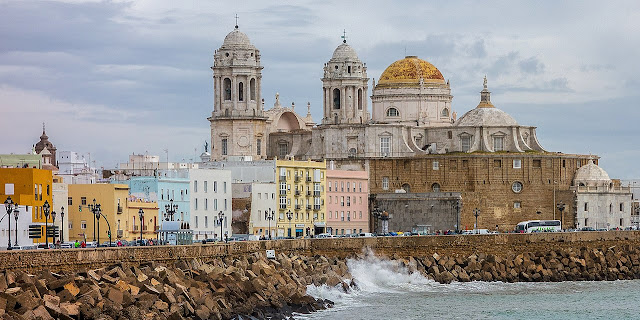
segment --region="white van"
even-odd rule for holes
[[[373,237],[373,234],[371,233],[361,233],[360,232],[359,237]]]
[[[333,236],[331,234],[327,233],[323,233],[316,235],[315,238],[320,239],[333,238]]]
[[[462,234],[464,235],[477,234],[490,234],[489,230],[487,229],[475,229],[471,230],[464,230]]]

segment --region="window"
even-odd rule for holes
[[[389,188],[389,178],[387,177],[383,177],[382,180],[382,189],[384,190],[388,190]]]
[[[494,160],[494,167],[496,168],[500,168],[501,166],[502,161],[500,160]]]
[[[218,210],[218,202],[217,200],[219,199],[214,199],[214,210]]]
[[[433,161],[432,164],[432,169],[435,170],[439,170],[439,162],[437,161]]]
[[[85,229],[87,228],[87,224],[85,220],[82,220],[81,223],[81,229]]]
[[[588,211],[588,202],[585,202],[584,205],[584,211]]]
[[[389,154],[391,149],[391,138],[389,137],[381,137],[380,140],[380,152],[381,152],[383,156],[385,156]]]
[[[227,155],[228,153],[228,142],[227,138],[223,138],[222,141],[222,155]]]
[[[341,185],[341,192],[344,192],[344,183],[342,180]]]
[[[362,192],[362,182],[360,182],[359,185],[359,192]]]
[[[517,181],[512,184],[512,191],[516,193],[520,193],[522,191],[523,187],[522,183],[518,181]]]
[[[432,186],[433,193],[434,192],[440,192],[440,185],[438,183],[434,183]]]
[[[208,210],[208,200],[206,197],[205,200],[204,210]]]
[[[359,211],[359,217],[357,218],[362,219],[362,211]]]
[[[207,193],[208,191],[208,181],[204,181],[203,185],[204,193]]]
[[[224,96],[226,101],[231,100],[231,81],[229,78],[225,78],[223,81],[224,91]]]
[[[347,221],[351,221],[351,218],[350,211],[347,211]]]
[[[73,229],[73,222],[72,220],[68,220],[68,229]]]
[[[204,224],[205,224],[205,228],[208,228],[208,217],[206,216],[203,218],[205,219]]]
[[[345,204],[345,197],[343,196],[341,196],[340,199],[341,206],[344,206]]]
[[[87,205],[87,202],[86,197],[81,197],[81,205]]]
[[[620,203],[619,205],[619,209],[621,212],[624,211],[624,203]]]
[[[344,211],[341,211],[341,213],[340,217],[341,221],[344,221]]]
[[[358,110],[362,110],[363,108],[362,89],[360,89],[362,88],[358,89],[358,93],[357,97],[358,101]]]
[[[213,184],[213,192],[216,193],[217,193],[217,181],[214,181]]]
[[[495,136],[497,137],[493,137],[494,147],[494,151],[503,151],[504,149],[504,137],[500,136],[500,137]]]
[[[336,88],[336,89],[333,90],[333,108],[336,109],[340,109],[341,107],[341,94],[340,90]],[[337,66],[336,67],[337,69]]]
[[[287,201],[286,197],[280,197],[280,202],[279,200],[280,205],[280,209],[286,209],[287,205]]]
[[[387,117],[398,117],[399,115],[399,111],[395,108],[392,107],[388,109],[386,113]]]
[[[351,197],[347,196],[346,199],[347,201],[346,202],[347,206],[350,206],[351,204]]]
[[[256,153],[257,155],[261,155],[261,139],[257,139],[256,144]]]
[[[513,159],[513,168],[519,169],[520,167],[521,169],[521,159]]]
[[[534,168],[541,168],[541,160],[539,159],[534,159],[532,164]]]
[[[227,191],[227,182],[225,182],[227,181],[223,182],[223,193],[225,193],[226,195]]]
[[[195,216],[195,221],[194,219],[195,224],[195,228],[198,228],[198,216]]]
[[[449,117],[449,112],[447,108],[444,108],[441,113],[441,117]]]
[[[471,143],[471,136],[467,135],[465,135],[461,137],[461,144],[462,152],[468,152],[470,151]]]
[[[287,155],[288,151],[288,144],[286,143],[279,143],[278,146],[278,152],[279,156],[283,158]]]
[[[331,192],[332,190],[332,184],[330,181],[328,184],[328,188],[329,190],[327,191]]]
[[[256,83],[255,79],[252,78],[250,81],[250,100],[255,101],[256,99]]]
[[[198,208],[198,200],[196,197],[194,200],[194,210],[197,210]]]
[[[238,101],[244,101],[244,86],[243,82],[239,82],[238,87]]]
[[[68,205],[71,206],[72,204],[72,197],[68,197]]]
[[[224,210],[227,210],[228,208],[228,204],[227,199],[224,199]]]
[[[517,201],[513,203],[515,204],[513,205],[514,209],[520,209],[521,207],[521,202]]]
[[[350,190],[350,182],[347,182],[347,186],[346,184],[347,188],[347,192],[351,191]]]
[[[336,181],[334,185],[335,188],[334,188],[337,193],[338,189],[338,182]]]
[[[193,192],[198,192],[198,184],[197,180],[194,180],[194,186],[193,184],[194,190]]]

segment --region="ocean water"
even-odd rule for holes
[[[410,274],[404,269],[391,262],[369,255],[362,259],[348,261],[348,266],[358,288],[349,293],[345,293],[336,288],[309,286],[307,292],[314,297],[329,299],[335,302],[335,307],[307,315],[296,315],[295,319],[640,319],[640,280],[622,281],[539,283],[476,282],[441,284],[425,278],[418,273]]]

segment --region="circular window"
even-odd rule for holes
[[[432,183],[432,188],[433,192],[440,192],[440,185],[438,183],[434,183],[433,185]]]
[[[229,57],[229,53],[228,52],[224,54],[226,55],[224,56]]]
[[[336,71],[338,68],[337,64],[335,67]]]
[[[523,186],[521,182],[517,181],[512,184],[512,188],[513,192],[518,193],[520,193],[522,190]]]

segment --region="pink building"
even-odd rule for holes
[[[368,175],[366,171],[357,171],[335,170],[327,169],[326,173],[327,179],[326,200],[327,220],[327,232],[336,235],[369,232],[369,222],[368,199],[369,190],[368,181]]]

